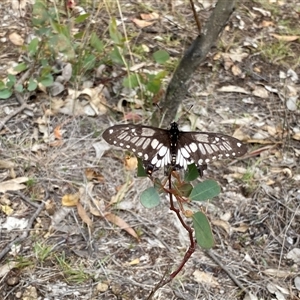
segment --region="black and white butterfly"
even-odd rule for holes
[[[117,125],[111,127],[105,130],[102,135],[105,141],[118,147],[129,150],[142,159],[144,167],[148,175],[151,175],[153,171],[165,166],[171,166],[173,170],[182,169],[186,169],[188,165],[195,163],[201,176],[208,163],[214,160],[239,157],[246,153],[247,149],[245,145],[239,140],[229,136],[217,133],[199,132],[184,132],[179,130],[177,122],[172,122],[169,129],[164,129],[153,127],[133,124]]]

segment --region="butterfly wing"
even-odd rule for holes
[[[112,145],[131,151],[137,156],[141,158],[147,173],[150,174],[159,168],[170,164],[171,160],[170,148],[169,147],[170,142],[168,130],[147,126],[131,124],[124,125],[116,125],[106,129],[102,135],[105,141]]]
[[[244,155],[247,151],[247,147],[239,141],[239,140],[229,136],[217,133],[199,132],[181,132],[178,141],[178,147],[176,159],[176,165],[182,168],[186,168],[187,165],[193,163],[198,167],[198,170],[202,166],[206,167],[206,164],[212,161],[222,159],[238,157]]]

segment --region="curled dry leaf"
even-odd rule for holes
[[[18,33],[14,32],[10,34],[9,37],[10,40],[14,45],[21,46],[24,44],[24,40]]]
[[[132,22],[138,26],[139,28],[143,28],[153,25],[154,22],[150,22],[142,20],[135,18],[131,20],[133,21]]]
[[[67,207],[76,206],[78,204],[79,200],[79,193],[74,193],[76,194],[67,194],[62,197],[62,205]]]
[[[279,40],[289,42],[294,41],[300,38],[300,36],[292,35],[293,36],[280,35],[273,33],[270,34],[270,35]]]
[[[128,232],[131,235],[138,240],[140,240],[138,236],[134,230],[130,227],[130,225],[121,218],[115,215],[116,214],[109,213],[107,213],[104,215],[107,220]]]
[[[202,272],[199,270],[195,270],[194,274],[193,272],[195,282],[196,281],[202,284],[205,284],[217,287],[219,284],[212,274],[207,274],[209,273]]]
[[[136,157],[134,156],[126,156],[125,159],[124,163],[125,165],[125,169],[129,171],[132,171],[138,168],[137,167],[138,162]]]
[[[83,222],[84,222],[90,227],[92,227],[93,223],[91,219],[89,217],[83,206],[82,206],[80,202],[77,203],[77,208],[78,214]]]

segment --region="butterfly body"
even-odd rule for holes
[[[180,169],[186,169],[188,165],[195,163],[201,175],[206,166],[209,161],[241,156],[246,153],[246,146],[236,139],[226,135],[216,133],[198,132],[184,132],[179,130],[177,122],[172,122],[169,130],[148,126],[129,124],[112,126],[104,131],[103,137],[108,143],[131,151],[143,160],[143,164],[146,170],[149,175],[161,167],[170,166],[175,170]]]

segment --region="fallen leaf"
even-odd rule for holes
[[[0,183],[0,192],[4,193],[7,191],[14,191],[26,188],[26,185],[22,184],[20,184],[28,181],[28,177],[19,177],[17,178],[16,178],[6,181]]]
[[[194,279],[197,283],[198,282],[202,284],[205,284],[213,286],[219,286],[219,284],[212,274],[206,273],[207,272],[202,272],[198,270],[195,270],[193,274],[194,275]]]
[[[4,276],[8,274],[11,270],[17,266],[18,262],[15,262],[11,261],[7,263],[6,264],[0,265],[0,278],[4,278]]]
[[[128,182],[122,185],[118,188],[118,191],[116,195],[112,196],[109,205],[111,205],[120,202],[124,197],[127,191],[132,187],[133,183],[134,182]]]
[[[14,32],[10,34],[9,37],[10,40],[14,45],[21,46],[24,44],[24,40],[18,33]]]
[[[289,42],[294,41],[300,38],[300,36],[293,35],[291,36],[282,35],[278,35],[274,33],[271,33],[270,35],[279,40]]]
[[[61,138],[62,140],[61,125],[58,125],[54,130],[54,134],[55,138],[60,140]]]
[[[93,223],[91,219],[89,217],[87,213],[79,201],[77,204],[77,208],[78,214],[83,222],[84,222],[90,227],[92,227]]]
[[[14,210],[8,205],[1,205],[1,211],[7,215],[8,215],[8,216],[13,214]]]
[[[67,194],[62,197],[62,205],[67,207],[76,206],[78,204],[79,200],[79,193],[74,193],[76,194]]]
[[[140,259],[138,258],[135,259],[129,262],[125,262],[124,266],[125,265],[126,266],[136,265],[140,263]]]
[[[261,87],[255,87],[255,88],[252,92],[253,95],[258,97],[261,98],[265,99],[269,98],[269,94],[267,90],[265,88]]]
[[[126,231],[131,235],[138,240],[140,240],[138,236],[134,230],[129,226],[129,224],[119,217],[114,214],[110,213],[106,213],[104,216],[107,220],[116,225],[122,229]]]
[[[159,14],[155,12],[153,12],[149,14],[140,14],[141,19],[143,20],[147,20],[147,21],[159,19]]]
[[[228,86],[224,86],[218,89],[217,90],[217,91],[222,92],[233,92],[237,93],[250,94],[250,92],[241,87],[237,86],[230,85]]]
[[[134,156],[126,156],[125,159],[124,163],[125,165],[125,169],[129,171],[133,171],[133,170],[137,169],[138,162],[136,157]]]
[[[150,22],[142,20],[135,18],[131,20],[133,21],[132,22],[138,26],[139,28],[143,28],[153,25],[154,22]]]
[[[99,182],[103,182],[104,181],[104,177],[98,172],[90,168],[88,168],[84,170],[85,174],[85,175],[88,180],[92,180],[95,179]]]
[[[211,220],[211,223],[216,226],[223,228],[226,232],[228,235],[230,232],[230,224],[226,221],[218,219],[219,220]]]

